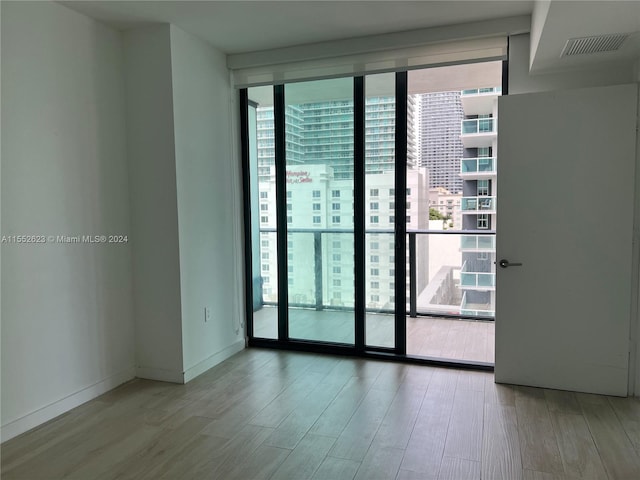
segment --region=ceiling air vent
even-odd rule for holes
[[[566,44],[561,54],[562,57],[613,51],[618,50],[629,36],[628,32],[621,34],[613,34],[569,39]]]

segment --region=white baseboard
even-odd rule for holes
[[[205,372],[211,368],[244,349],[245,347],[245,343],[244,338],[238,341],[218,352],[212,355],[206,359],[187,369],[184,373],[184,381],[185,383],[191,380]]]
[[[2,443],[52,419],[109,391],[126,382],[135,378],[135,371],[133,367],[130,367],[90,386],[84,388],[70,395],[1,426],[0,429],[0,436]]]
[[[146,367],[137,367],[135,375],[138,378],[168,382],[172,383],[185,384],[184,376],[184,372],[154,368]]]
[[[178,372],[153,368],[133,367],[124,370],[85,388],[1,426],[0,431],[0,440],[4,442],[46,422],[109,391],[126,382],[135,378],[142,378],[184,384],[245,348],[245,341],[243,339],[238,341],[191,367],[184,372]]]

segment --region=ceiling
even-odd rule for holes
[[[116,28],[125,29],[151,22],[165,22],[172,23],[210,43],[227,54],[241,53],[371,35],[514,16],[532,13],[533,1],[404,1],[400,0],[382,1],[196,1],[71,1],[59,2],[75,10],[102,21]]]
[[[207,41],[226,54],[237,54],[410,30],[438,27],[523,15],[533,15],[532,36],[534,47],[531,62],[532,71],[540,72],[583,67],[593,63],[610,62],[636,62],[640,57],[640,1],[525,1],[521,0],[421,1],[388,0],[372,1],[145,1],[72,1],[58,2],[120,30],[157,22],[171,23]],[[633,33],[619,51],[559,58],[567,39],[606,33]]]

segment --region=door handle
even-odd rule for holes
[[[510,262],[506,259],[501,259],[498,263],[498,265],[502,268],[506,268],[516,266],[520,266],[524,265],[522,263],[514,262]]]

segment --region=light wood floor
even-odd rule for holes
[[[427,317],[407,318],[407,353],[414,356],[429,357],[451,360],[477,361],[494,364],[495,356],[495,323],[491,321],[480,321]],[[347,311],[317,311],[310,309],[289,309],[290,334],[292,338],[354,344],[354,313]],[[366,319],[366,343],[371,346],[394,347],[394,316],[379,314],[367,314]],[[254,336],[264,338],[277,338],[277,307],[266,306],[254,313]]]
[[[328,479],[405,480],[414,479],[626,479],[640,479],[640,400],[589,395],[494,384],[493,374],[387,362],[248,348],[184,386],[137,379],[1,446],[1,475],[3,479],[182,479]]]

